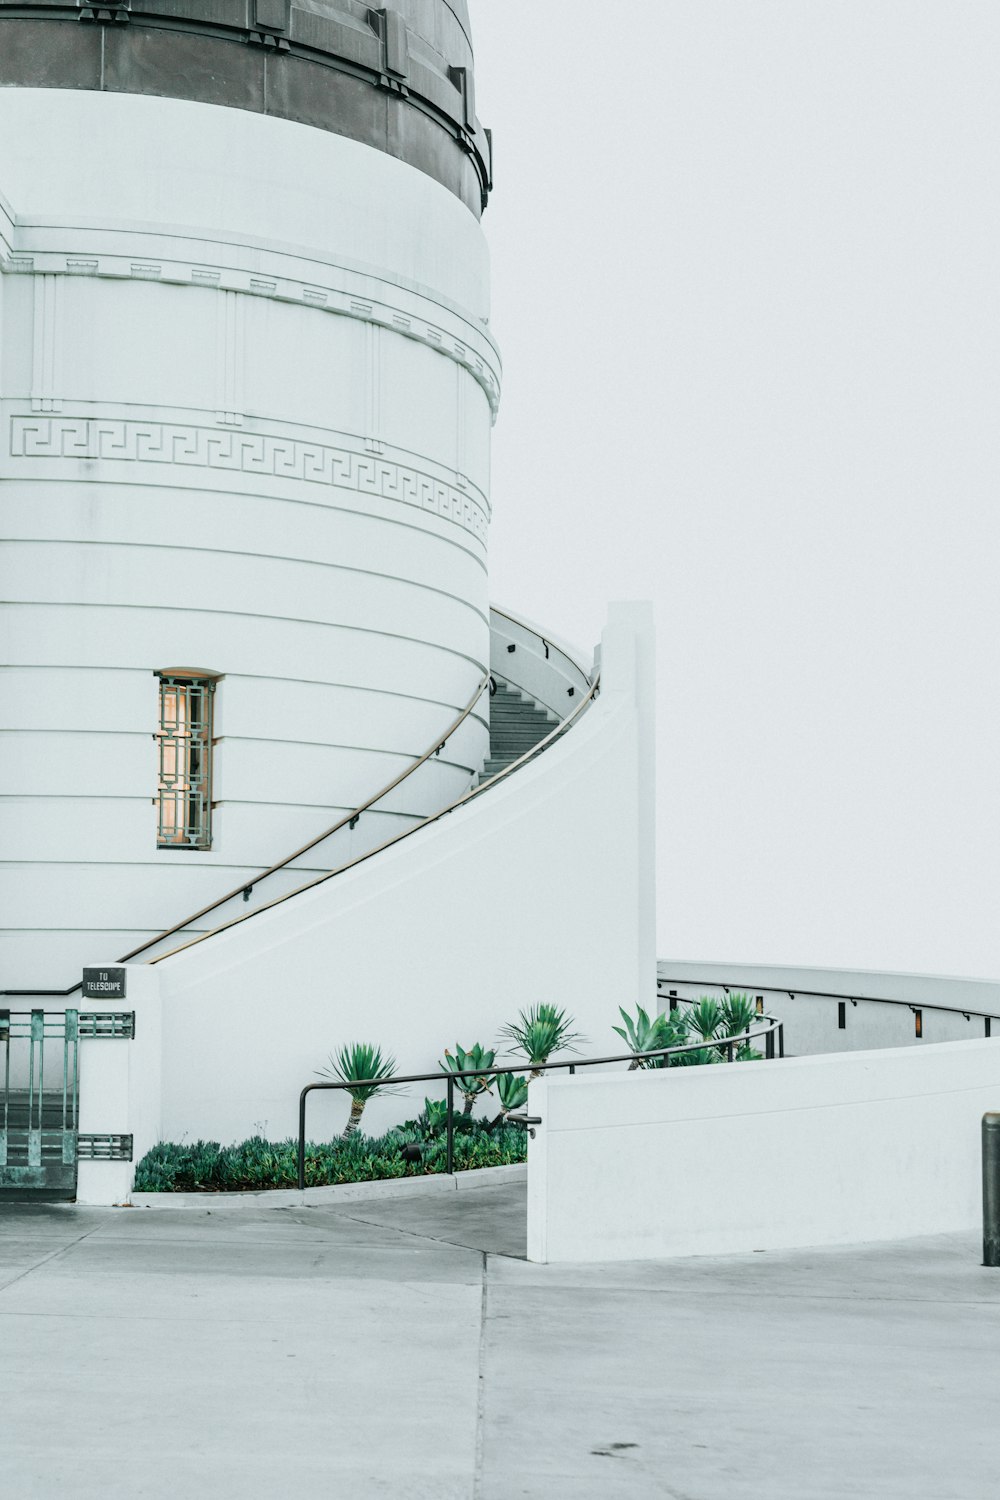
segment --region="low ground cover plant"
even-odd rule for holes
[[[137,1165],[134,1192],[255,1191],[297,1187],[297,1142],[291,1139],[275,1143],[254,1136],[238,1145],[223,1146],[216,1142],[161,1143],[151,1149]],[[379,1137],[367,1137],[356,1131],[348,1140],[306,1144],[306,1186],[323,1186],[435,1174],[445,1171],[444,1122],[432,1127],[423,1112],[417,1120],[409,1121]],[[456,1171],[515,1164],[526,1160],[526,1131],[521,1127],[505,1124],[495,1128],[455,1115],[454,1159]]]

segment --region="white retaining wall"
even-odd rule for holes
[[[535,1261],[603,1261],[722,1254],[891,1239],[973,1228],[981,1222],[980,1125],[983,1112],[1000,1109],[1000,1040],[980,1041],[749,1064],[538,1081],[531,1086],[528,1110],[544,1120],[529,1148],[528,1254]]]
[[[433,1071],[446,1046],[495,1043],[499,1028],[525,1006],[547,1000],[568,1007],[595,1050],[611,1050],[618,1002],[651,992],[655,984],[653,821],[653,630],[649,606],[613,606],[603,642],[602,693],[574,727],[536,760],[468,805],[341,876],[155,966],[161,985],[163,1012],[162,1137],[177,1140],[202,1136],[231,1142],[260,1130],[276,1139],[296,1132],[298,1095],[336,1047],[357,1040],[372,1040],[396,1056],[400,1072]],[[443,1091],[417,1086],[405,1097],[371,1102],[365,1127],[379,1131],[420,1110],[425,1093]],[[322,1140],[343,1126],[347,1101],[324,1094],[310,1104],[309,1134]]]
[[[661,1009],[669,1006],[669,993],[673,988],[681,998],[696,999],[703,994],[722,996],[722,987],[763,996],[765,1009],[784,1021],[786,1053],[800,1055],[978,1039],[985,1035],[984,1012],[1000,1019],[1000,981],[937,975],[771,965],[668,960],[658,962],[658,991]],[[839,1028],[838,1001],[830,995],[873,997],[868,1001],[846,1002],[844,1029]],[[1000,1036],[1000,1021],[992,1021],[991,1036]],[[879,996],[905,1004],[875,1003]],[[920,1011],[920,1037],[917,1033],[916,1009]],[[809,996],[804,991],[825,992]]]

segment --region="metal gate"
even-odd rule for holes
[[[72,1200],[76,1194],[78,1159],[131,1159],[131,1137],[83,1135],[79,1132],[79,1048],[81,1039],[130,1038],[134,1035],[134,1013],[81,1013],[75,1009],[52,1011],[36,1010],[18,1012],[0,1009],[0,1193]]]

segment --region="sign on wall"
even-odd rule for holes
[[[126,995],[126,986],[127,972],[125,967],[113,967],[106,969],[86,966],[83,970],[82,999],[124,999]]]

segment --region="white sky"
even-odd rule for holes
[[[484,223],[493,251],[495,331],[505,356],[505,393],[494,444],[492,597],[590,646],[611,598],[653,598],[658,618],[659,951],[662,956],[835,964],[1000,976],[998,375],[1000,244],[1000,9],[995,0],[472,0],[479,115],[496,133],[496,191]]]

